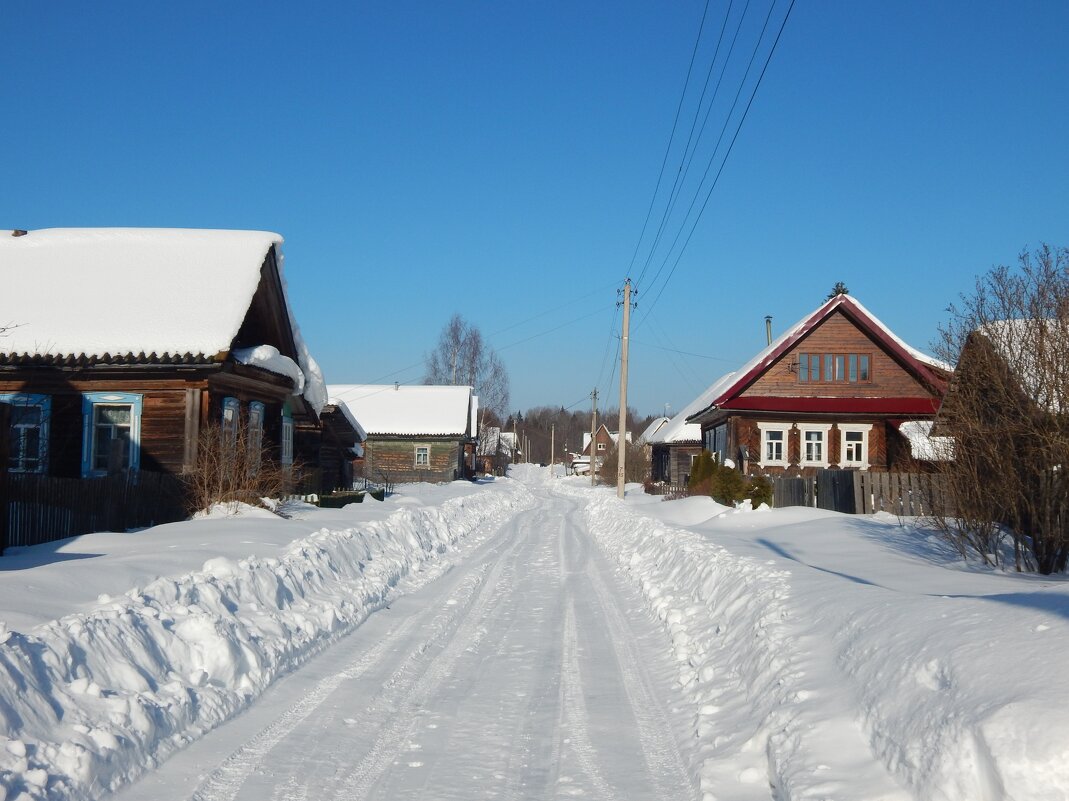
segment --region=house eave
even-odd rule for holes
[[[839,414],[875,414],[879,415],[934,416],[940,405],[940,400],[932,397],[896,397],[853,398],[810,397],[740,397],[724,402],[719,408],[731,411],[820,413]]]

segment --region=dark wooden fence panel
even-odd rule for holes
[[[677,485],[659,482],[647,484],[647,493],[654,495],[660,495],[664,497],[664,500],[674,500],[689,497],[690,493],[688,485],[684,484]]]
[[[858,473],[854,471],[836,470],[822,470],[816,474],[816,506],[822,509],[852,514],[857,512],[855,498],[855,483]]]
[[[947,511],[945,494],[936,475],[916,473],[859,473],[859,484],[858,495],[863,505],[858,511],[869,513],[883,511],[902,516],[925,516],[937,511]]]
[[[0,403],[0,554],[8,543],[8,519],[9,489],[7,485],[8,465],[8,459],[10,415],[10,406],[6,403]]]
[[[879,473],[841,470],[822,470],[815,477],[773,478],[774,503],[775,507],[794,506],[807,506],[853,514],[870,514],[881,511],[901,516],[927,516],[938,510],[949,512],[945,495],[941,488],[938,476],[925,473]]]
[[[7,474],[6,509],[0,505],[7,531],[6,546],[39,544],[97,531],[125,531],[186,518],[184,486],[180,478],[168,474],[142,472],[135,474],[89,479],[59,478],[29,474]]]

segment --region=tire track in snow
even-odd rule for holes
[[[520,765],[528,770],[536,758],[532,745],[536,737],[536,727],[535,720],[538,712],[551,702],[556,703],[557,732],[561,731],[561,716],[564,712],[561,697],[561,661],[555,660],[555,671],[547,671],[537,691],[531,693],[523,718],[518,726],[519,734],[516,739],[521,743]],[[551,767],[553,776],[547,780],[547,792],[553,781],[553,777],[559,774],[560,754],[560,736],[548,738],[549,753],[536,755]],[[510,774],[502,797],[506,799],[519,799],[525,796],[524,782],[527,777],[525,772],[515,771]],[[557,563],[553,572],[560,580],[563,568],[562,553],[559,548],[555,549],[546,543],[543,547],[547,554],[547,558],[552,560],[553,551],[556,550]],[[546,518],[545,513],[541,513],[540,518]]]
[[[378,713],[387,721],[370,749],[354,769],[337,778],[331,785],[343,785],[331,793],[322,792],[320,798],[332,797],[341,801],[357,801],[368,797],[374,785],[402,750],[414,727],[415,717],[426,702],[451,675],[464,652],[477,649],[487,633],[486,621],[508,591],[511,575],[515,568],[513,562],[523,541],[518,537],[512,539],[507,550],[494,561],[485,565],[489,572],[474,601],[455,628],[446,627],[435,640],[449,639],[442,652],[433,658],[420,676],[404,675],[410,664],[414,665],[412,658],[394,675],[392,684],[385,688],[388,692],[381,696],[383,710]]]
[[[586,776],[593,784],[599,798],[610,801],[616,797],[612,788],[601,772],[596,759],[596,751],[591,740],[587,724],[588,715],[582,685],[582,677],[578,654],[578,636],[575,618],[574,600],[569,593],[565,614],[563,637],[563,651],[560,695],[564,722],[568,727],[571,735],[569,744]]]
[[[621,671],[622,685],[636,722],[640,742],[659,799],[679,799],[693,795],[696,790],[689,778],[670,723],[652,688],[652,682],[632,644],[633,635],[593,559],[588,559],[586,573],[591,583],[609,630],[609,639]]]
[[[490,563],[483,563],[450,594],[450,600],[458,602],[445,613],[432,606],[425,614],[411,616],[345,670],[322,680],[293,706],[231,755],[198,786],[191,797],[192,801],[234,801],[249,776],[261,768],[272,750],[295,731],[297,727],[319,709],[343,682],[357,679],[376,665],[417,627],[440,632],[415,650],[410,658],[421,654],[448,629],[449,620],[458,618],[465,605],[462,601],[471,597],[482,583]],[[272,798],[296,799],[306,794],[307,781],[295,780],[292,776],[274,791]],[[491,554],[505,548],[503,543],[491,550]],[[294,793],[294,788],[300,788],[300,795]],[[427,618],[436,617],[428,625]]]
[[[345,671],[323,679],[297,703],[225,760],[223,764],[209,775],[193,793],[191,801],[230,801],[235,798],[246,780],[262,763],[271,750],[323,704],[342,682],[357,678],[375,664],[401,639],[415,626],[416,618],[410,618],[391,633],[389,638],[381,641]]]

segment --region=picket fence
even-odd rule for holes
[[[180,477],[147,471],[92,479],[60,478],[30,474],[4,473],[0,470],[0,548],[19,545],[35,545],[97,531],[122,531],[186,519],[185,489]]]

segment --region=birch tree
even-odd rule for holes
[[[471,385],[479,399],[480,408],[491,411],[500,417],[506,413],[509,401],[509,377],[504,363],[476,326],[468,322],[459,314],[454,314],[442,329],[436,347],[425,356],[426,370],[424,383],[442,385]]]

